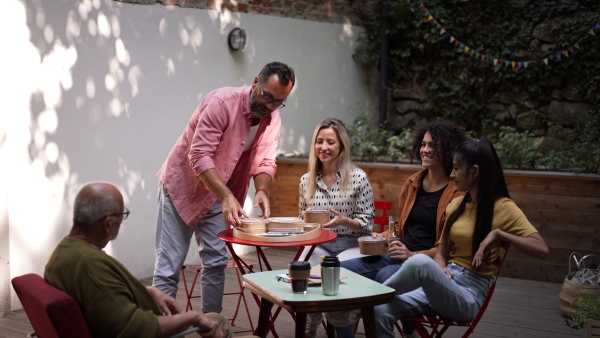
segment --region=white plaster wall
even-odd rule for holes
[[[331,24],[257,15],[150,5],[121,4],[106,0],[5,0],[0,15],[0,39],[3,51],[0,55],[0,161],[0,311],[21,307],[13,291],[8,291],[10,278],[31,272],[41,274],[47,258],[56,244],[70,229],[73,197],[83,183],[93,180],[110,181],[120,188],[132,213],[121,228],[120,236],[105,248],[140,278],[151,276],[153,271],[157,184],[156,173],[203,96],[217,87],[249,85],[265,63],[276,60],[290,64],[296,71],[297,83],[282,111],[283,127],[279,148],[281,152],[299,151],[307,153],[314,126],[324,118],[332,115],[350,123],[353,118],[347,111],[358,103],[371,105],[366,73],[351,59],[359,29],[350,25]],[[249,42],[242,52],[230,52],[226,42],[228,31],[237,26],[245,28]],[[197,261],[194,243],[187,257],[190,262]]]

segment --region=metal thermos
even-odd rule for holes
[[[340,276],[340,263],[338,258],[333,256],[325,256],[321,264],[321,281],[323,293],[325,295],[335,295],[338,293]]]

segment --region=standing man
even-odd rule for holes
[[[158,213],[155,248],[156,258],[153,285],[174,298],[176,294],[180,271],[189,248],[191,236],[195,235],[203,268],[201,278],[203,312],[221,312],[226,268],[228,256],[225,243],[218,238],[218,233],[240,223],[239,215],[247,216],[242,207],[248,189],[250,178],[253,177],[256,190],[253,206],[260,207],[265,218],[270,216],[268,193],[276,168],[275,158],[281,123],[278,109],[282,108],[295,83],[294,70],[281,62],[273,62],[265,65],[251,86],[221,88],[208,93],[193,114],[182,135],[175,144],[157,175],[159,179]]]

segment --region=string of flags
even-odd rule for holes
[[[539,60],[525,61],[516,61],[497,58],[489,53],[483,53],[476,50],[459,40],[442,26],[437,19],[435,19],[429,10],[421,3],[420,11],[427,22],[431,22],[431,25],[435,27],[444,38],[447,38],[452,46],[482,62],[492,64],[494,67],[508,69],[510,66],[515,71],[522,69],[526,69],[530,66],[536,65],[541,67],[548,66],[551,61],[557,62],[576,54],[576,50],[581,49],[580,44],[587,35],[597,36],[595,31],[600,30],[600,23],[595,24],[588,30],[586,35],[582,36],[567,49],[553,53]],[[413,0],[414,3],[419,3],[421,0]]]

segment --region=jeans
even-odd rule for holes
[[[153,285],[175,299],[181,269],[188,252],[192,235],[195,235],[202,266],[201,277],[202,311],[220,313],[222,309],[222,304],[225,281],[225,269],[227,265],[228,255],[226,244],[217,237],[218,233],[229,228],[222,215],[222,204],[218,199],[205,216],[192,228],[185,224],[177,212],[165,187],[160,182],[158,202],[159,202],[155,246],[156,259],[153,280]]]
[[[482,305],[486,295],[493,282],[491,278],[484,277],[454,263],[448,265],[447,268],[454,276],[453,280],[449,278],[442,270],[436,262],[428,256],[423,254],[418,254],[407,259],[400,270],[383,284],[396,289],[396,297],[389,303],[375,306],[375,314],[378,337],[394,337],[394,322],[403,317],[410,317],[422,315],[438,315],[449,320],[460,322],[470,322],[477,314]]]
[[[362,276],[376,281],[383,284],[387,279],[396,273],[402,266],[402,264],[390,264],[390,257],[387,255],[373,256],[366,256],[344,261],[340,263],[341,266]],[[354,326],[352,321],[349,320],[344,323],[343,327],[335,327],[338,337],[354,337]],[[403,332],[409,334],[415,331],[411,322],[402,321]],[[342,310],[335,314],[340,321]],[[347,317],[351,317],[349,313]]]
[[[312,267],[321,264],[321,256],[337,256],[340,261],[351,260],[357,257],[363,257],[364,255],[360,254],[357,237],[348,235],[340,235],[333,241],[321,244],[318,245],[313,252],[308,261]],[[306,247],[303,251],[299,259],[300,260],[304,260],[310,248],[311,247]]]

